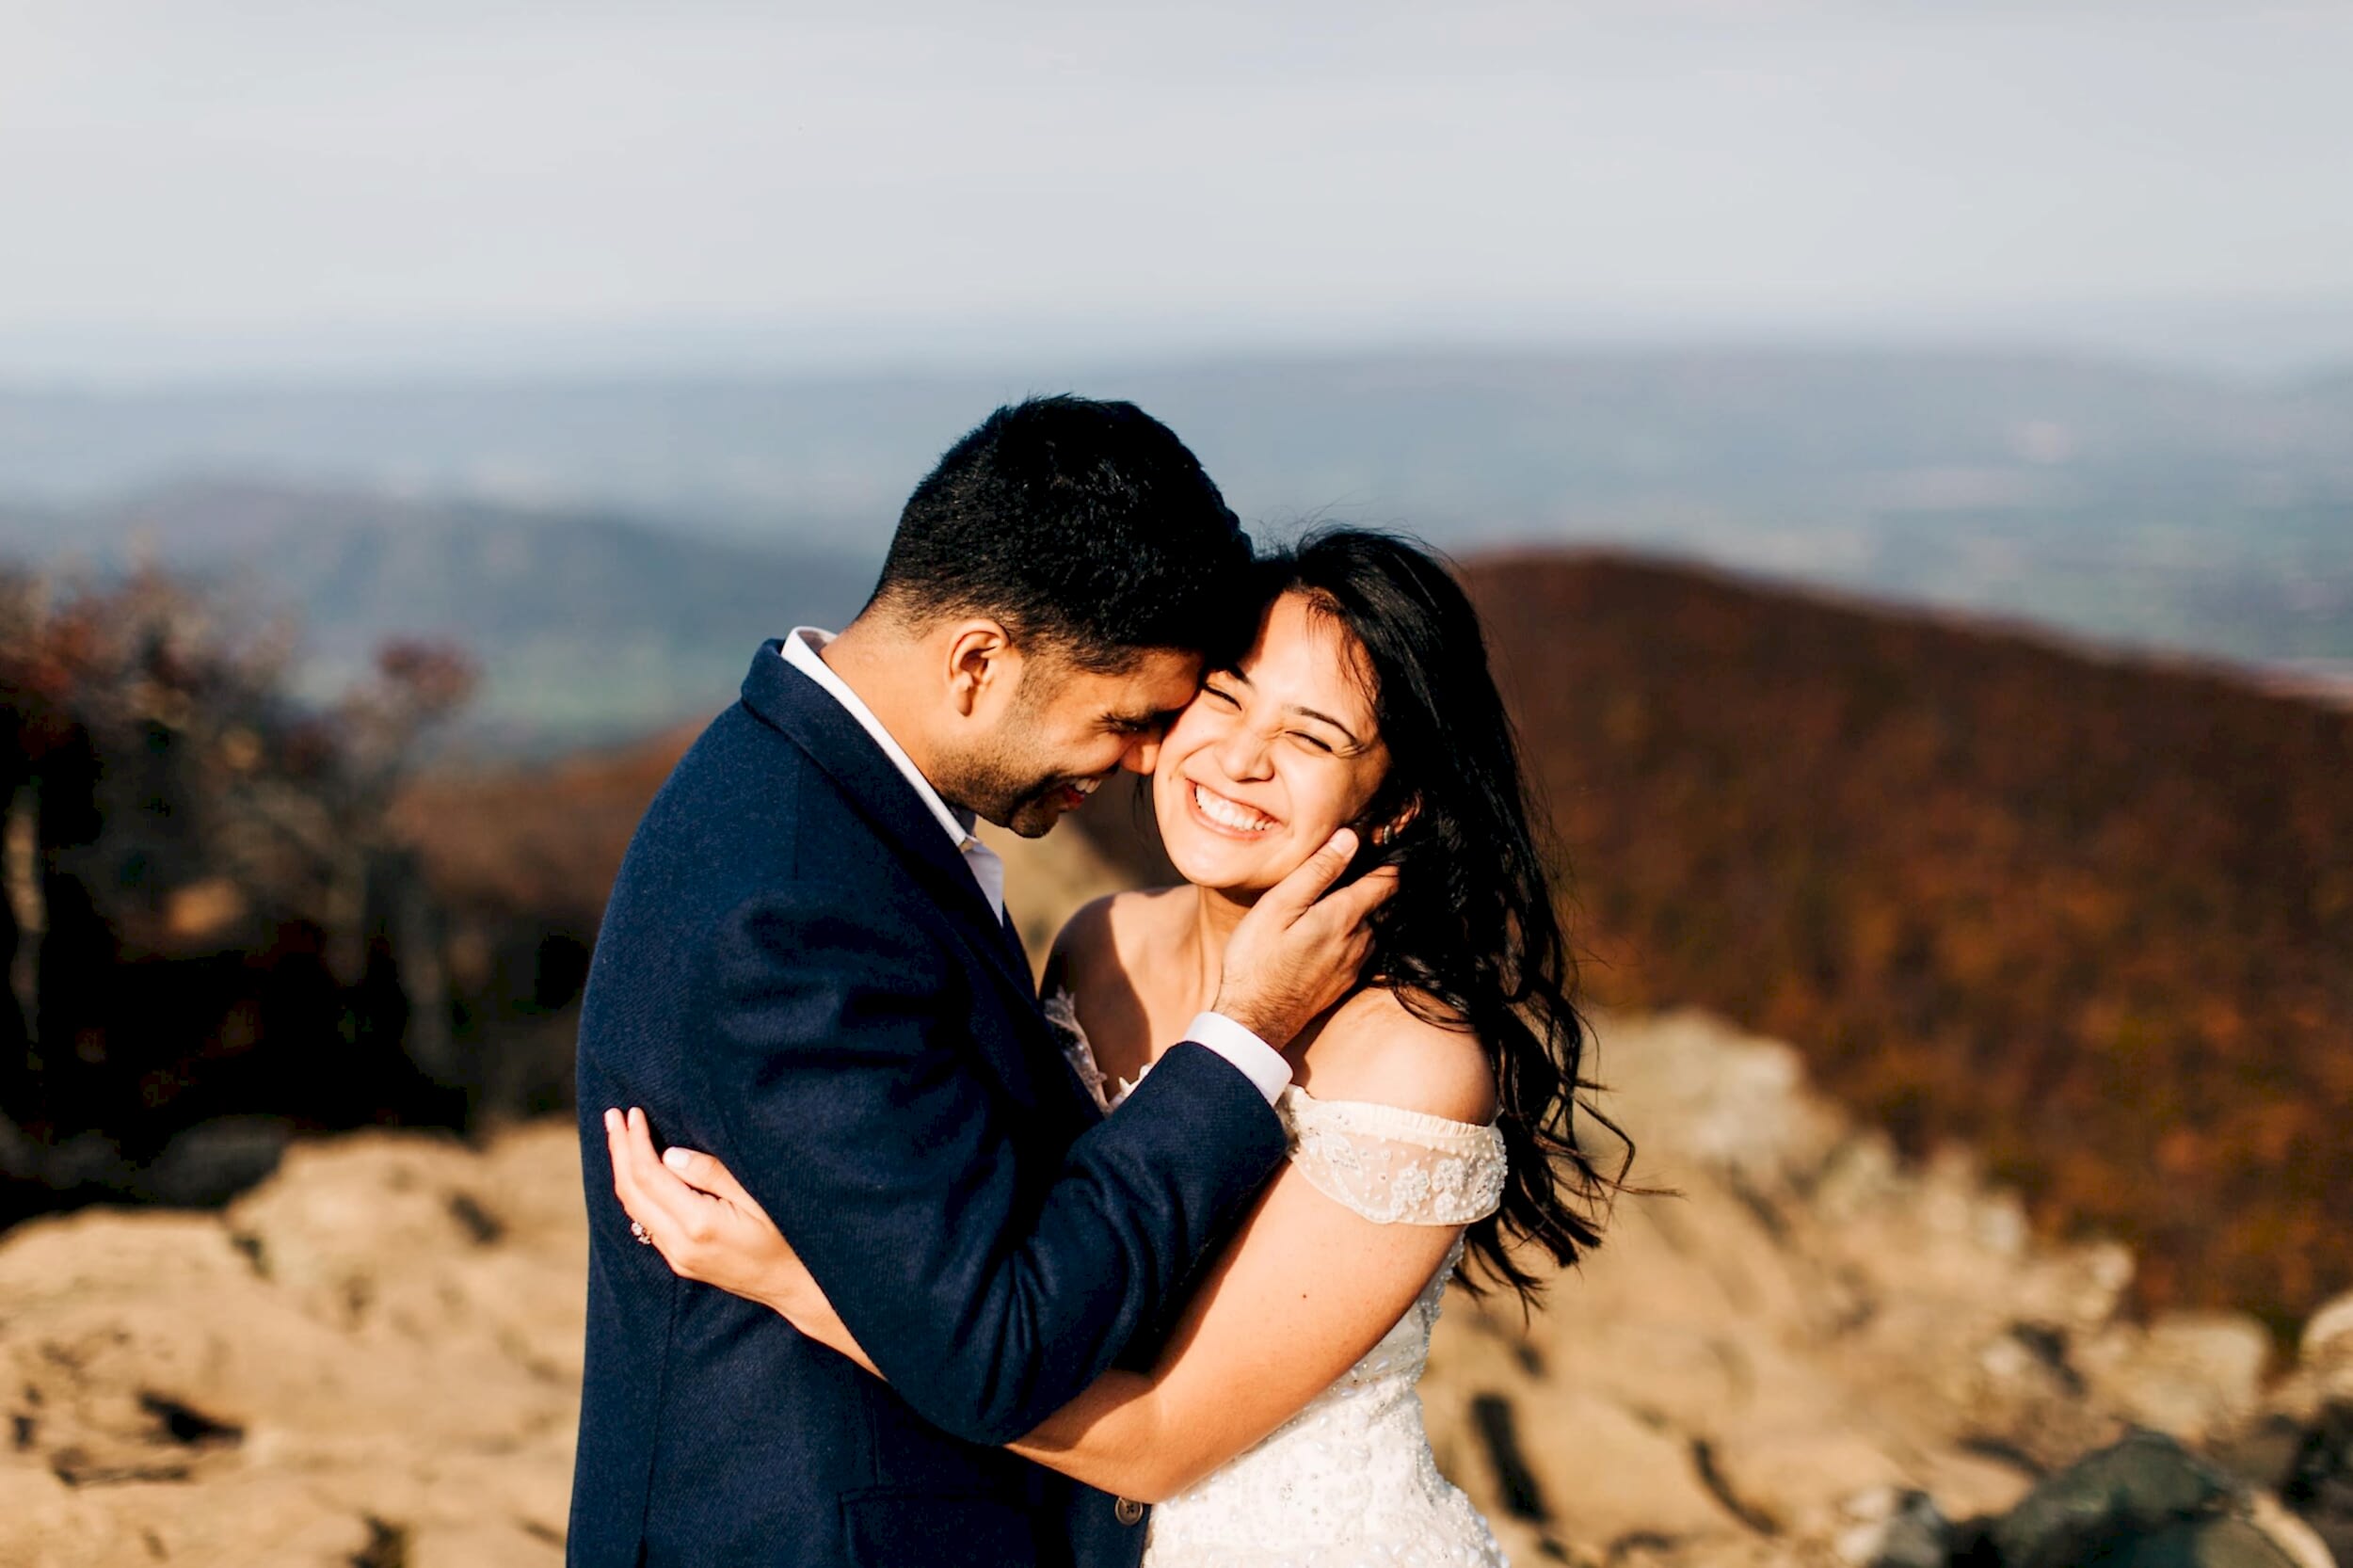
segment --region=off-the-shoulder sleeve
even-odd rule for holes
[[[1497,1211],[1508,1166],[1501,1136],[1495,1127],[1466,1124],[1374,1102],[1317,1099],[1293,1085],[1276,1105],[1289,1140],[1289,1161],[1315,1189],[1375,1224],[1468,1224]]]

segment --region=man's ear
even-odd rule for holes
[[[961,716],[968,717],[989,701],[1008,697],[1020,680],[1022,659],[1003,623],[989,617],[972,617],[949,627],[942,655],[942,674],[951,704]]]

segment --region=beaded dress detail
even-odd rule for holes
[[[1153,1508],[1142,1568],[1504,1568],[1505,1560],[1483,1518],[1435,1466],[1417,1390],[1446,1288],[1463,1252],[1460,1239],[1403,1318],[1351,1369],[1282,1427],[1187,1491]],[[1319,1192],[1374,1223],[1462,1226],[1493,1213],[1500,1201],[1507,1162],[1498,1130],[1369,1102],[1317,1099],[1294,1084],[1276,1102],[1295,1168]],[[1075,1074],[1108,1112],[1134,1084],[1107,1085],[1066,992],[1057,991],[1045,1005]]]

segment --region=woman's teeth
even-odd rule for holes
[[[1276,825],[1275,820],[1246,806],[1213,793],[1196,783],[1193,785],[1193,803],[1204,816],[1220,825],[1245,832],[1265,832]]]

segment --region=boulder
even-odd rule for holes
[[[2297,1435],[2296,1445],[2279,1486],[2281,1502],[2304,1520],[2339,1560],[2353,1562],[2353,1401],[2328,1404]]]
[[[379,1133],[296,1146],[273,1179],[223,1215],[93,1210],[24,1224],[0,1246],[0,1355],[16,1444],[0,1467],[0,1504],[11,1521],[0,1568],[121,1561],[290,1566],[560,1562],[577,1407],[584,1254],[574,1137],[561,1126],[524,1129],[480,1152],[443,1137]]]
[[[2297,1568],[2296,1562],[2258,1528],[2238,1517],[2181,1523],[2115,1545],[2097,1560],[2105,1568]]]
[[[1880,1487],[1849,1498],[1840,1511],[1852,1523],[1834,1536],[1833,1545],[1838,1560],[1854,1568],[1945,1568],[1954,1544],[1954,1528],[1928,1493]]]
[[[2259,1404],[2271,1354],[2271,1336],[2258,1320],[2242,1314],[2168,1314],[2140,1334],[2113,1333],[2087,1347],[2079,1361],[2085,1378],[2112,1405],[2141,1425],[2189,1438],[2201,1438],[2249,1417]]]
[[[2142,1431],[2044,1480],[2012,1512],[1993,1525],[1988,1536],[2002,1568],[2069,1568],[2096,1563],[2105,1568],[2329,1568],[2329,1557],[2308,1530],[2260,1504],[2233,1477],[2193,1455],[2169,1435]]]
[[[1908,1496],[1917,1491],[1918,1481],[1888,1451],[1889,1445],[1873,1442],[1865,1432],[1819,1420],[1789,1425],[1746,1425],[1709,1442],[1706,1451],[1711,1475],[1724,1496],[1736,1500],[1743,1516],[1768,1525],[1775,1531],[1796,1528],[1813,1537],[1834,1533],[1837,1519],[1858,1496]]]
[[[2299,1350],[2301,1363],[2310,1373],[2325,1377],[2332,1373],[2340,1375],[2339,1388],[2349,1397],[2353,1397],[2353,1292],[2329,1300],[2309,1319],[2302,1334]]]

